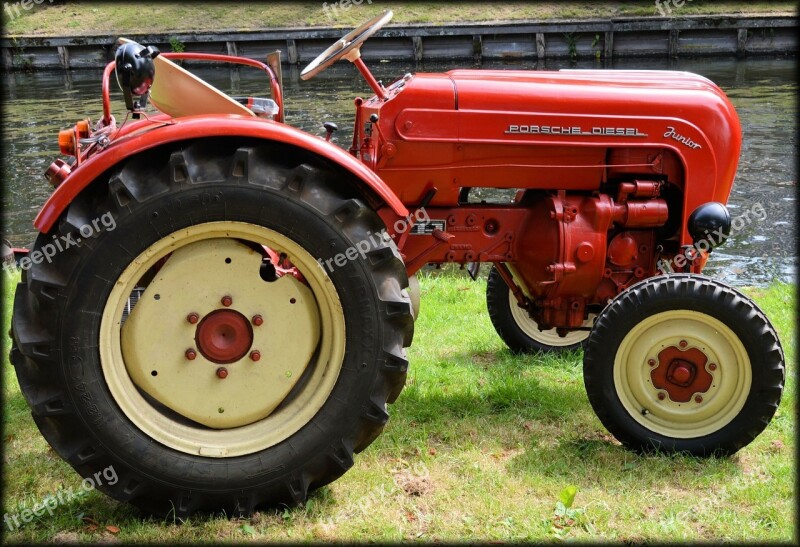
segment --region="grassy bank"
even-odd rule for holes
[[[182,2],[162,3],[77,1],[32,3],[31,9],[14,8],[14,2],[7,2],[2,14],[5,35],[63,35],[146,32],[161,33],[226,29],[247,30],[282,27],[328,26],[352,27],[387,9],[394,10],[394,24],[508,21],[636,16],[661,16],[653,0],[582,2],[506,2],[502,3],[476,2],[419,2],[380,0],[361,0],[357,6],[352,1],[330,0],[326,2],[316,1],[264,2]],[[669,0],[661,0],[665,13],[679,16],[721,14],[757,14],[796,13],[796,3],[787,1],[765,2],[693,0],[677,7]]]
[[[583,389],[580,352],[546,359],[510,355],[492,329],[484,305],[485,282],[452,277],[422,277],[422,314],[417,324],[407,387],[391,411],[392,417],[383,436],[356,458],[355,467],[339,480],[313,494],[304,509],[272,509],[245,520],[196,517],[183,525],[139,519],[133,509],[94,492],[59,506],[52,516],[46,514],[4,538],[9,541],[98,540],[117,538],[125,542],[256,541],[422,541],[474,539],[511,541],[559,538],[593,541],[721,541],[790,542],[795,528],[795,373],[795,287],[782,284],[748,291],[763,308],[780,333],[789,366],[786,391],[778,412],[766,432],[732,458],[642,457],[626,451],[610,437],[593,414]],[[60,489],[79,489],[80,478],[50,450],[33,423],[11,367],[4,364],[4,512],[15,513],[21,503],[29,508]],[[560,493],[570,485],[578,488],[571,514],[558,516],[556,508]],[[10,287],[6,278],[5,303],[10,303]]]

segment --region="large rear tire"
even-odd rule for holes
[[[775,331],[766,317],[748,297],[723,283],[698,275],[677,274],[655,277],[634,285],[619,295],[600,314],[590,337],[584,360],[584,382],[590,402],[601,422],[625,446],[638,451],[684,452],[699,456],[732,454],[749,443],[767,426],[779,404],[784,383],[784,355]]]
[[[207,139],[149,152],[127,161],[105,181],[98,181],[72,203],[52,233],[38,236],[34,252],[63,237],[75,243],[27,271],[17,289],[14,306],[12,362],[36,424],[57,453],[87,479],[112,466],[118,481],[97,484],[101,491],[153,513],[183,518],[196,511],[220,511],[243,515],[264,504],[304,502],[308,492],[341,476],[353,463],[353,453],[363,450],[380,434],[388,418],[386,403],[395,401],[404,384],[407,366],[404,347],[411,343],[413,325],[405,269],[394,244],[381,237],[382,221],[356,195],[352,183],[313,158],[278,144]],[[108,219],[89,235],[93,219]]]
[[[522,354],[545,353],[557,353],[580,349],[584,348],[589,335],[589,330],[576,330],[568,333],[562,337],[554,329],[540,330],[538,324],[528,315],[527,311],[518,306],[516,299],[497,270],[493,266],[488,277],[486,294],[487,306],[491,321],[496,331],[512,352]],[[590,314],[582,327],[591,328],[595,319],[595,314]]]

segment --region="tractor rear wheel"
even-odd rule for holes
[[[736,290],[715,280],[698,275],[676,274],[651,278],[632,286],[618,296],[599,315],[585,351],[584,380],[590,402],[601,422],[623,445],[638,451],[684,452],[699,456],[732,454],[752,441],[767,425],[778,407],[784,383],[784,355],[775,331],[766,317],[750,299]]]
[[[486,294],[487,306],[492,323],[499,336],[514,353],[554,353],[580,349],[584,347],[589,335],[589,330],[576,330],[568,333],[563,337],[559,336],[555,329],[540,330],[538,325],[529,315],[526,310],[518,306],[516,298],[494,266],[488,277]],[[582,327],[591,328],[594,322],[595,314],[590,314]]]
[[[379,435],[388,418],[386,403],[396,399],[405,381],[407,362],[404,347],[411,343],[413,325],[405,269],[394,244],[377,236],[383,227],[377,215],[353,194],[352,186],[309,157],[279,145],[225,140],[201,140],[136,156],[76,199],[51,234],[39,235],[34,251],[62,237],[75,243],[27,272],[17,289],[14,308],[12,361],[37,426],[56,452],[86,478],[112,466],[117,482],[97,485],[101,491],[153,513],[185,517],[194,512],[223,510],[231,514],[248,514],[261,504],[303,503],[309,491],[335,480],[353,464],[353,453],[363,450]],[[93,234],[84,228],[100,217],[109,219]]]

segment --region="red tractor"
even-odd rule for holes
[[[709,253],[729,235],[732,221],[726,206],[740,153],[741,131],[735,110],[719,87],[703,77],[683,72],[566,70],[558,71],[455,70],[442,74],[408,74],[384,88],[359,57],[361,44],[390,20],[388,11],[343,37],[302,70],[308,80],[341,58],[354,62],[375,95],[356,99],[354,135],[349,150],[284,124],[279,67],[247,58],[195,53],[164,53],[123,39],[103,78],[103,116],[93,125],[87,119],[58,135],[64,160],[56,160],[46,173],[55,190],[34,221],[39,233],[14,298],[11,359],[35,422],[51,446],[85,478],[112,466],[120,480],[98,486],[109,495],[155,513],[219,510],[245,515],[261,504],[302,503],[310,491],[338,478],[383,430],[391,404],[404,387],[418,301],[415,275],[425,264],[493,264],[488,283],[488,308],[499,335],[517,352],[585,346],[584,377],[590,402],[605,427],[630,450],[730,455],[749,443],[767,426],[779,403],[784,383],[784,356],[773,326],[753,302],[738,291],[701,274]],[[228,97],[173,62],[182,59],[231,63],[263,69],[271,83],[272,99]],[[109,81],[115,73],[129,111],[120,125],[111,113]],[[487,188],[508,199],[474,198]]]

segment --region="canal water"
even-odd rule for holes
[[[794,59],[743,59],[619,60],[605,68],[686,70],[703,75],[715,82],[729,95],[739,114],[743,126],[744,143],[736,181],[729,204],[734,217],[761,205],[766,215],[750,215],[751,221],[733,234],[726,245],[713,253],[705,272],[735,285],[767,285],[775,279],[795,283],[797,270],[796,235],[797,66]],[[3,169],[2,174],[3,236],[17,246],[29,246],[35,237],[32,221],[51,189],[41,174],[58,154],[57,131],[87,116],[95,121],[101,113],[100,71],[88,71],[3,74],[2,89]],[[322,121],[332,121],[340,125],[334,141],[347,148],[352,135],[353,97],[372,94],[351,64],[340,62],[308,82],[300,81],[297,67],[284,70],[286,122],[317,135],[323,135]],[[220,89],[235,95],[269,96],[266,77],[253,69],[202,68],[191,70]],[[407,72],[435,72],[465,67],[469,63],[457,62],[420,64],[371,63],[375,76],[387,84]],[[544,67],[533,62],[484,62],[480,68],[519,69],[599,68],[594,62],[550,62]],[[124,107],[120,93],[113,84],[114,111],[121,120]]]

